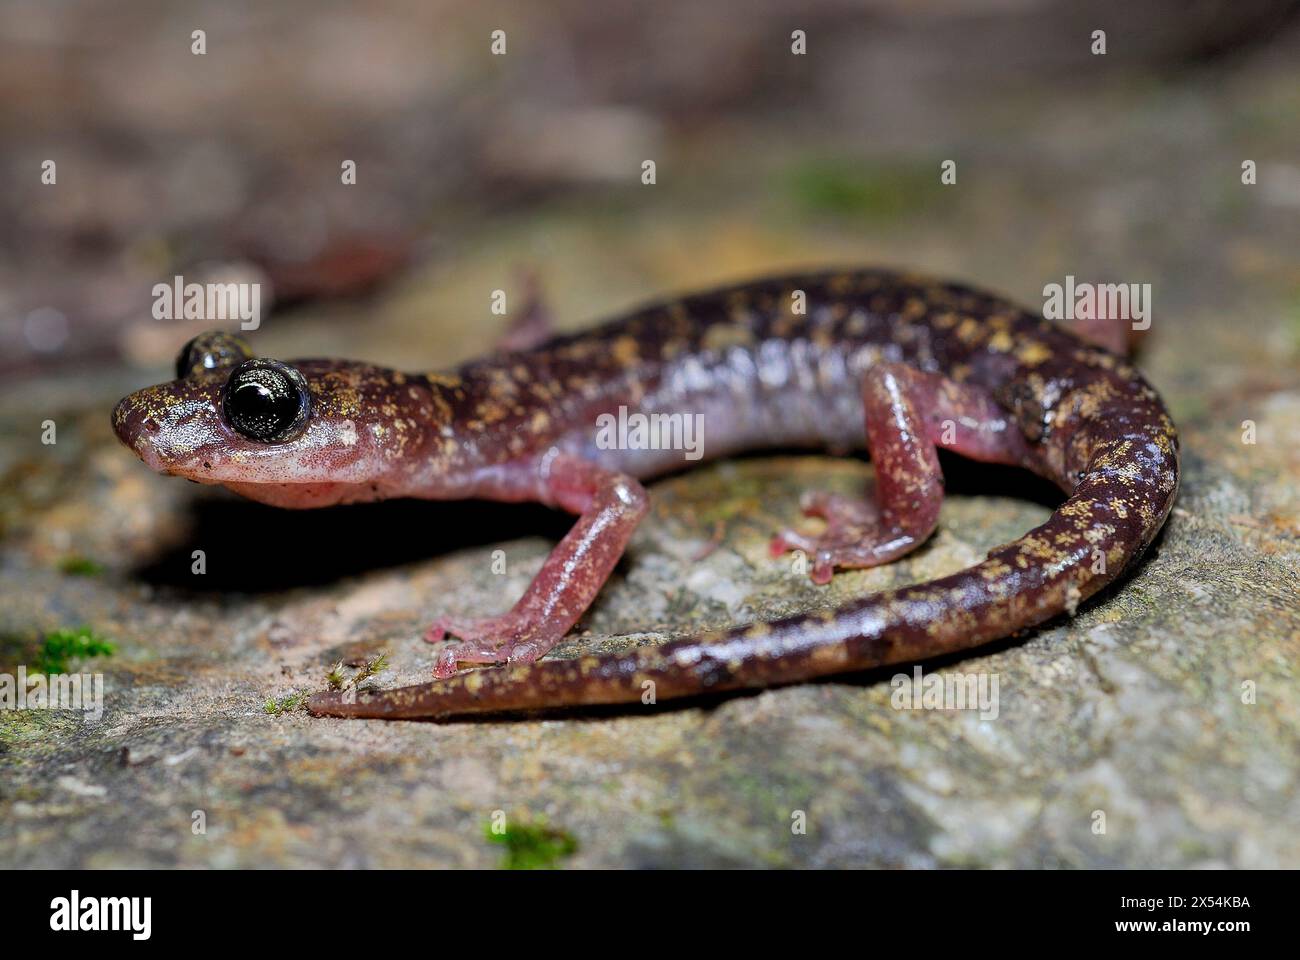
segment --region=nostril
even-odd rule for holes
[[[150,433],[156,433],[161,429],[158,423],[155,419],[151,418],[145,418],[142,422],[142,426],[144,430]]]

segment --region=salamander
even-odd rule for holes
[[[487,618],[440,617],[425,637],[438,645],[433,682],[367,694],[320,693],[308,702],[316,716],[432,718],[655,700],[790,683],[967,650],[1073,610],[1132,565],[1164,524],[1179,487],[1178,434],[1161,399],[1124,356],[1124,320],[1067,330],[990,293],[910,274],[864,269],[767,278],[643,306],[587,331],[514,345],[445,373],[403,373],[359,361],[259,359],[238,337],[219,332],[201,335],[181,350],[175,380],[133,393],[118,404],[111,418],[118,437],[155,471],[224,486],[254,500],[292,509],[398,497],[539,502],[578,518],[511,609]],[[773,447],[867,450],[874,465],[874,488],[862,499],[811,490],[801,509],[825,522],[821,532],[774,531],[772,556],[803,550],[811,579],[824,584],[836,570],[885,564],[920,546],[935,530],[944,493],[938,448],[980,461],[1024,467],[1058,485],[1065,499],[1045,523],[954,575],[853,600],[837,609],[720,629],[612,655],[543,660],[594,600],[650,506],[642,481],[694,463],[669,444],[600,441],[600,430],[615,413],[698,417],[700,460]]]

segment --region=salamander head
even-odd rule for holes
[[[204,483],[223,484],[248,497],[284,506],[310,506],[382,496],[394,482],[394,463],[412,462],[432,436],[433,406],[427,381],[371,365],[331,360],[279,361],[255,357],[242,339],[220,332],[203,334],[186,344],[177,360],[177,379],[130,394],[117,405],[111,418],[118,437],[154,470]]]

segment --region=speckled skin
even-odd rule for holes
[[[529,351],[496,354],[446,375],[405,375],[366,365],[333,361],[295,361],[311,390],[312,415],[303,436],[282,445],[243,440],[220,419],[220,390],[229,369],[203,370],[127,397],[113,414],[118,435],[155,469],[229,487],[260,501],[296,508],[395,496],[541,501],[581,516],[512,611],[483,621],[439,620],[429,639],[456,633],[463,642],[442,645],[435,682],[356,698],[323,693],[308,704],[319,715],[398,718],[434,718],[559,706],[646,701],[786,683],[968,649],[1070,610],[1117,577],[1149,544],[1171,510],[1179,478],[1177,433],[1160,399],[1127,361],[996,297],[934,280],[882,271],[853,271],[768,279],[646,307],[589,332],[554,339]],[[813,578],[824,582],[835,568],[884,563],[922,543],[934,528],[942,495],[936,445],[982,460],[1021,465],[1056,482],[1069,496],[1046,523],[970,568],[939,580],[863,598],[830,613],[737,627],[613,656],[533,663],[563,637],[601,588],[648,505],[638,480],[686,465],[681,450],[602,449],[596,442],[596,417],[622,407],[638,412],[703,414],[703,457],[774,446],[869,447],[878,472],[874,504],[812,494],[804,508],[827,519],[827,531],[816,538],[790,531],[776,536],[772,550],[807,549]],[[498,662],[511,666],[456,673],[459,662]]]

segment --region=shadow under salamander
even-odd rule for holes
[[[344,578],[424,560],[455,551],[533,536],[559,540],[572,524],[571,516],[537,505],[460,501],[396,500],[309,510],[285,510],[248,501],[230,494],[216,493],[196,497],[191,506],[187,536],[132,572],[133,579],[178,591],[209,594],[215,592],[272,593],[295,588],[328,586]],[[204,550],[207,572],[202,576],[192,575],[192,552]]]
[[[232,592],[260,594],[296,588],[327,586],[344,578],[425,560],[456,551],[535,536],[558,542],[571,528],[575,518],[561,511],[534,504],[506,504],[482,501],[395,500],[310,510],[287,510],[263,505],[220,491],[204,491],[192,499],[186,537],[133,571],[132,578],[154,586],[194,593]],[[959,457],[940,454],[949,494],[1008,496],[1053,507],[1064,499],[1054,485],[1021,469],[972,463]],[[194,550],[204,550],[207,572],[200,578],[191,573]],[[739,458],[771,456],[768,451]]]

